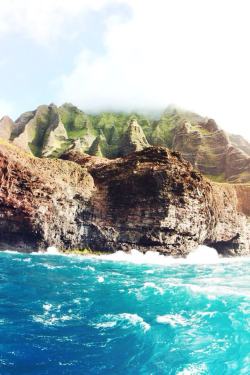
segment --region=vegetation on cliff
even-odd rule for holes
[[[214,120],[202,117],[194,113],[186,111],[170,106],[160,115],[146,115],[135,113],[120,113],[104,112],[97,114],[87,114],[71,104],[67,103],[59,107],[52,104],[48,106],[44,105],[39,107],[34,111],[24,113],[14,122],[6,116],[0,122],[0,136],[10,141],[36,156],[43,157],[57,158],[69,150],[74,150],[81,153],[87,153],[93,156],[114,158],[127,155],[132,152],[142,150],[151,145],[168,147],[173,150],[180,151],[185,159],[191,162],[195,168],[199,170],[209,178],[215,181],[246,182],[250,182],[250,144],[240,136],[229,135],[218,127]]]

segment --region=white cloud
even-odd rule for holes
[[[18,35],[22,34],[27,37],[32,39],[38,43],[47,45],[63,37],[67,36],[68,30],[65,36],[64,28],[67,20],[73,20],[80,15],[87,15],[88,10],[98,10],[111,1],[109,0],[28,0],[0,0],[0,37],[4,36],[8,33],[17,33]]]
[[[165,107],[170,102],[215,118],[220,125],[229,131],[241,133],[250,138],[249,129],[249,112],[250,62],[249,41],[250,29],[248,0],[156,0],[152,1],[138,0],[123,1],[130,5],[133,13],[129,20],[122,21],[114,17],[107,18],[107,27],[104,37],[106,52],[101,57],[92,56],[90,51],[83,50],[76,60],[74,68],[69,74],[61,77],[60,101],[70,101],[87,110],[94,110],[107,107],[116,109]]]

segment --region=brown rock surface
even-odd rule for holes
[[[140,151],[150,146],[149,145],[149,144],[144,133],[142,128],[141,127],[138,123],[136,119],[133,119],[129,122],[128,127],[122,137],[120,147],[121,151],[120,155],[125,156],[131,153],[136,151]]]
[[[0,138],[2,138],[6,140],[10,140],[11,134],[13,130],[14,126],[14,123],[10,117],[6,116],[4,116],[0,121]]]
[[[186,254],[199,244],[206,244],[214,246],[223,253],[242,254],[249,252],[249,236],[248,211],[242,201],[249,198],[249,190],[247,186],[240,185],[236,187],[225,184],[211,184],[176,152],[171,152],[163,147],[151,147],[122,158],[110,160],[72,152],[65,154],[63,160],[39,159],[31,156],[13,146],[1,144],[0,152],[0,248],[14,248],[33,250],[53,245],[63,249],[82,249],[88,247],[94,250],[109,251],[137,249],[142,251],[153,250],[178,256]]]
[[[172,148],[182,153],[183,157],[203,173],[213,180],[220,182],[226,181],[234,183],[240,182],[244,183],[250,181],[250,157],[248,151],[248,142],[241,137],[234,136],[230,136],[218,127],[215,121],[211,119],[206,119],[195,122],[186,122],[176,127],[174,132]]]

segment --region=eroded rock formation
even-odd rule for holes
[[[90,248],[94,250],[105,251],[128,250],[136,248],[142,251],[153,250],[178,256],[186,254],[199,244],[207,244],[215,247],[224,254],[244,254],[249,252],[249,187],[245,185],[230,186],[226,184],[212,184],[193,169],[190,163],[185,161],[178,152],[171,152],[165,148],[157,147],[150,147],[123,158],[112,160],[87,155],[72,151],[63,155],[64,160],[41,159],[34,157],[12,145],[1,144],[0,152],[0,247],[32,250],[54,245],[62,249],[77,249]]]
[[[9,141],[11,137],[12,132],[15,126],[14,122],[8,116],[4,116],[0,121],[0,138],[1,138],[5,139]]]
[[[36,110],[24,113],[14,122],[6,117],[0,120],[0,136],[12,142],[35,156],[59,158],[65,151],[74,149],[81,153],[85,153],[95,156],[103,156],[111,159],[127,155],[132,152],[142,150],[151,145],[168,147],[173,150],[181,152],[185,159],[191,162],[193,166],[214,181],[220,182],[241,183],[250,182],[250,144],[243,137],[228,134],[220,128],[213,119],[205,118],[197,114],[170,106],[161,115],[154,113],[149,114],[104,112],[96,114],[87,114],[71,104],[67,103],[59,107],[53,104],[39,106]]]

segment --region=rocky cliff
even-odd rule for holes
[[[7,116],[5,116],[1,119],[0,124],[0,138],[7,139],[5,140],[10,140],[11,135],[15,127],[15,125],[13,121]]]
[[[142,251],[153,250],[178,256],[185,255],[198,245],[203,244],[214,246],[223,254],[244,254],[249,252],[249,186],[243,185],[213,184],[207,180],[176,152],[160,147],[149,147],[125,157],[112,160],[88,155],[75,151],[67,152],[62,156],[64,160],[37,158],[11,144],[1,142],[0,150],[0,248],[16,248],[28,250],[43,249],[53,244],[61,249],[80,249],[87,248],[103,251],[129,250],[134,247]]]
[[[0,122],[0,136],[14,143],[35,156],[59,158],[66,150],[74,150],[80,153],[87,153],[93,156],[102,156],[110,159],[127,155],[132,152],[142,150],[151,145],[168,147],[173,150],[181,152],[185,159],[191,162],[193,166],[212,180],[220,182],[241,183],[250,182],[250,144],[240,136],[227,134],[211,119],[202,117],[194,113],[172,107],[168,107],[161,115],[146,115],[135,113],[117,113],[105,112],[97,114],[87,114],[70,104],[65,104],[59,107],[52,104],[48,106],[44,105],[33,111],[22,114],[15,122],[5,116]]]

